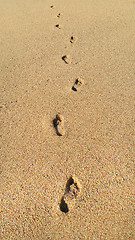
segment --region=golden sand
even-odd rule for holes
[[[0,52],[1,110],[2,129],[1,133],[2,151],[0,174],[1,172],[1,239],[32,240],[60,239],[65,240],[77,239],[104,240],[134,240],[133,231],[134,227],[133,212],[133,158],[134,147],[133,149],[135,74],[135,0],[70,0],[66,1],[60,0],[19,0],[0,0]],[[58,135],[53,122],[59,112],[64,118],[64,128],[65,132],[62,136]],[[84,83],[78,92],[71,90],[77,78],[84,79]],[[62,58],[66,53],[70,58],[70,64],[65,64]],[[75,44],[70,42],[71,36],[77,36]],[[57,17],[60,12],[63,17]],[[56,25],[60,26],[58,31]]]

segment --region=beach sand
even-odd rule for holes
[[[60,0],[27,0],[23,1],[13,0],[0,0],[0,53],[1,107],[2,130],[1,134],[2,152],[0,173],[1,189],[1,240],[14,239],[18,240],[25,239],[44,240],[48,239],[69,240],[73,239],[108,240],[134,240],[133,203],[133,168],[134,160],[133,156],[134,124],[135,60],[135,0],[70,0],[66,1]],[[59,112],[64,119],[63,123],[59,121],[54,124],[55,117]],[[57,128],[62,126],[63,133],[59,136]],[[78,85],[77,79],[82,79],[82,82]]]

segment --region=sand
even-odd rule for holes
[[[1,120],[2,125],[1,138],[2,147],[0,176],[1,186],[1,239],[32,240],[60,239],[67,240],[75,239],[106,240],[123,240],[134,239],[133,200],[133,184],[134,118],[135,68],[135,0],[70,0],[66,1],[60,0],[0,0],[0,58],[1,102]],[[64,117],[64,135],[58,135],[53,122],[58,112]],[[78,91],[73,91],[73,87],[78,77],[84,81]],[[63,61],[62,56],[70,56],[70,65]],[[71,41],[73,35],[75,41]]]

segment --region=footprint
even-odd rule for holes
[[[73,43],[77,40],[77,37],[75,36],[71,36],[70,42]]]
[[[61,14],[60,12],[57,16],[58,18],[59,16],[59,18],[63,16],[62,12]]]
[[[83,84],[84,84],[84,80],[80,78],[77,78],[72,88],[72,90],[77,91],[78,91]]]
[[[69,55],[66,55],[62,57],[62,58],[66,64],[70,64],[71,62]]]
[[[58,25],[54,25],[59,29],[61,29],[61,25],[60,24],[56,24]]]
[[[53,121],[54,127],[56,128],[57,134],[57,135],[62,136],[65,134],[64,119],[64,118],[59,112],[56,116],[56,117]]]
[[[81,191],[81,187],[79,182],[77,178],[75,176],[71,176],[68,180],[66,186],[65,192],[61,200],[60,205],[60,210],[65,213],[66,213],[74,206],[76,198],[78,197]]]

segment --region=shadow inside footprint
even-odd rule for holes
[[[73,86],[72,87],[73,92],[74,91],[78,91],[82,86],[83,84],[84,86],[84,80],[80,78],[77,78]]]
[[[72,89],[73,91],[77,91],[77,90],[73,85]]]
[[[53,119],[53,124],[55,129],[57,126],[57,119],[55,119],[57,118]]]
[[[57,120],[56,117],[53,121],[53,125],[55,129],[58,136],[60,136],[59,132],[58,134],[57,124]]]
[[[72,43],[73,43],[77,40],[76,36],[71,36],[70,41]]]
[[[62,136],[65,135],[64,119],[64,117],[60,114],[58,113],[56,116],[56,117],[53,121],[54,128],[56,129],[56,132],[58,136]]]
[[[60,208],[61,211],[66,213],[74,206],[76,198],[77,198],[80,192],[81,188],[80,184],[79,183],[77,178],[71,176],[68,180],[66,184],[66,187],[65,192],[62,198],[61,197]]]
[[[67,203],[64,201],[64,197],[62,197],[60,205],[60,210],[65,213],[67,213],[69,211]]]
[[[61,14],[60,12],[57,16],[58,18],[59,16],[59,18],[63,16],[62,12]]]
[[[67,55],[66,55],[62,57],[62,59],[66,64],[70,64],[71,62],[70,57]]]
[[[60,24],[56,24],[55,27],[59,29],[61,29],[61,25]]]
[[[70,177],[67,182],[66,187],[66,192],[69,192],[70,191],[70,187],[73,183],[74,185],[74,179],[71,177]]]

